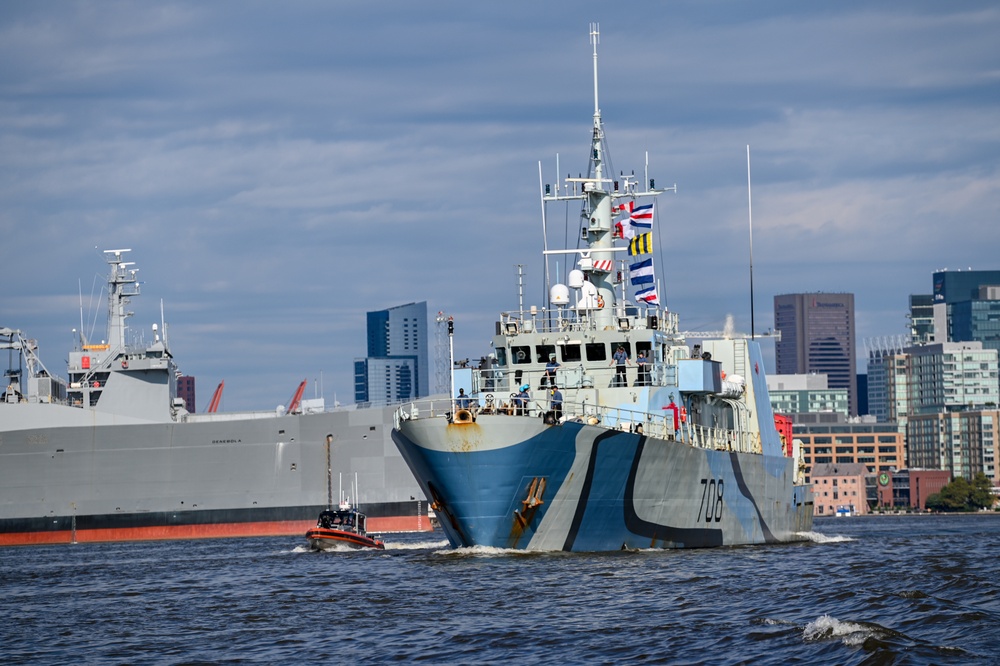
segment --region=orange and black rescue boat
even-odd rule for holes
[[[384,549],[384,544],[382,540],[368,535],[366,528],[366,516],[350,505],[342,504],[337,510],[331,509],[322,511],[319,516],[316,527],[308,530],[305,535],[312,550],[333,550],[348,547],[358,549],[365,548]]]

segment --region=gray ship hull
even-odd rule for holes
[[[82,419],[103,421],[95,412],[51,405],[18,405],[4,409],[6,423],[0,435],[0,545],[116,540],[300,534],[315,524],[317,513],[339,499],[341,490],[369,514],[369,528],[375,532],[431,530],[420,488],[390,439],[392,407],[278,416],[274,413],[188,415],[179,422],[106,425],[69,425]],[[18,429],[18,423],[36,422],[34,410],[44,410],[54,427]],[[329,473],[327,469],[327,435],[331,436]]]

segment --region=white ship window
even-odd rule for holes
[[[604,343],[586,343],[586,355],[588,361],[606,361],[608,358],[606,347]]]
[[[514,364],[526,364],[531,362],[531,350],[530,346],[512,346],[511,349],[512,360]]]

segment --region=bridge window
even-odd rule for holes
[[[531,347],[526,345],[527,346],[512,346],[511,348],[512,364],[524,364],[531,363]]]
[[[581,344],[567,344],[562,346],[562,362],[578,362],[582,359],[581,352]]]
[[[539,363],[544,364],[548,363],[550,354],[555,354],[555,345],[536,345],[536,361]]]
[[[608,358],[606,346],[602,343],[586,343],[586,353],[588,361],[606,361]]]

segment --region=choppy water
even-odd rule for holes
[[[1000,662],[1000,564],[1000,516],[898,516],[818,520],[810,543],[710,550],[593,554],[530,554],[493,550],[449,550],[441,535],[387,535],[387,551],[312,553],[296,538],[101,544],[0,549],[0,663],[326,663],[412,661],[435,663],[544,663],[987,664]]]

